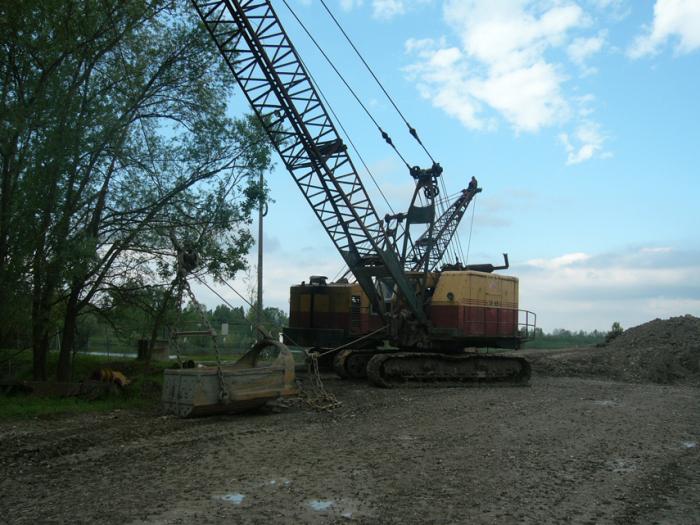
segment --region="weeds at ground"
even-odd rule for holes
[[[17,393],[6,395],[0,395],[0,420],[17,419],[24,419],[36,417],[53,417],[66,414],[105,412],[120,409],[148,409],[157,407],[160,399],[163,379],[163,370],[171,366],[170,362],[155,361],[148,363],[141,362],[134,359],[116,359],[103,356],[79,355],[74,362],[73,376],[75,383],[89,379],[96,370],[107,368],[120,371],[131,381],[127,386],[94,400],[83,399],[78,397],[40,397],[29,394]],[[31,380],[31,353],[25,352],[17,355],[16,351],[0,350],[0,377],[10,378],[21,381]],[[49,374],[55,373],[57,355],[51,354],[49,360]]]

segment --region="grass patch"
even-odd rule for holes
[[[119,409],[141,409],[156,408],[160,400],[163,378],[163,370],[172,366],[171,362],[157,362],[145,363],[125,358],[117,359],[104,356],[97,356],[78,354],[73,364],[73,381],[79,382],[89,378],[99,368],[108,368],[121,371],[131,381],[120,394],[108,396],[102,399],[92,400],[70,397],[39,397],[25,394],[7,395],[0,395],[0,420],[58,416],[59,415],[109,411]],[[15,350],[0,350],[0,375],[22,381],[32,379],[32,358],[30,350],[17,355]],[[57,352],[49,355],[49,377],[54,378],[58,356]]]
[[[9,395],[0,395],[0,420],[24,419],[38,417],[55,417],[68,414],[103,412],[119,409],[156,409],[160,402],[163,380],[163,371],[175,365],[174,360],[145,363],[133,358],[83,354],[77,353],[73,363],[72,378],[74,382],[80,382],[90,378],[93,373],[101,368],[108,368],[122,372],[131,382],[120,395],[113,395],[106,398],[93,401],[79,398],[41,397],[23,394]],[[0,349],[0,377],[10,377],[21,381],[32,379],[32,353],[28,350],[18,354],[16,350]],[[188,353],[180,356],[183,361],[191,359],[198,363],[214,364],[217,356],[213,353]],[[55,378],[58,352],[50,352],[48,363],[48,372],[50,380]],[[237,361],[245,352],[227,353],[221,353],[221,360],[229,363]],[[299,360],[303,360],[303,356],[294,355]]]
[[[75,398],[45,398],[28,395],[17,395],[13,396],[0,396],[0,421],[58,416],[72,414],[107,412],[118,409],[142,409],[156,407],[158,399],[151,399],[127,397],[113,397],[106,399],[91,401]]]

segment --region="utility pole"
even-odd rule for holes
[[[258,326],[262,325],[263,297],[263,218],[265,214],[263,193],[264,185],[263,171],[261,168],[259,175],[259,187],[260,191],[258,225],[258,251],[257,274],[257,299],[256,322]]]

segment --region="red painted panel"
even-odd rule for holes
[[[499,313],[499,322],[498,331],[500,336],[508,337],[508,336],[512,337],[517,335],[517,310],[512,310],[502,309]]]
[[[461,328],[463,333],[468,336],[482,336],[487,335],[485,312],[485,308],[478,306],[464,306],[465,311],[464,322]]]
[[[431,321],[436,328],[448,328],[457,329],[466,336],[511,337],[517,334],[517,310],[501,308],[474,306],[450,305],[433,305],[431,309]]]
[[[485,308],[485,330],[487,336],[498,336],[498,309],[494,308]]]

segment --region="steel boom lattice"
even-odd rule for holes
[[[406,258],[406,269],[412,271],[422,271],[428,261],[428,271],[434,271],[437,267],[445,253],[453,237],[468,206],[476,194],[481,192],[481,188],[474,187],[473,189],[465,189],[455,201],[444,212],[435,222],[431,234],[430,229],[415,241],[409,254]]]
[[[191,0],[252,107],[261,120],[276,150],[353,274],[378,310],[384,312],[384,301],[374,284],[373,277],[389,278],[396,285],[396,289],[417,318],[424,321],[425,315],[415,294],[415,290],[404,274],[396,253],[382,249],[385,237],[383,224],[376,211],[336,129],[320,99],[296,51],[280,22],[269,0]]]

